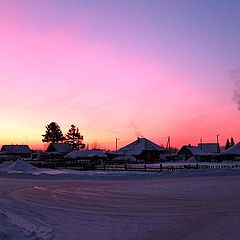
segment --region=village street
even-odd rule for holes
[[[240,220],[240,194],[238,190],[240,186],[240,176],[220,176],[218,177],[198,177],[163,179],[125,180],[72,180],[58,179],[54,180],[5,178],[0,177],[0,239],[81,239],[86,240],[109,239],[140,239],[144,240],[155,239],[238,239],[240,232],[239,226]]]

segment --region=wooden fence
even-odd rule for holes
[[[115,171],[136,171],[153,172],[172,171],[180,170],[193,169],[212,169],[216,168],[220,169],[227,168],[239,168],[240,166],[240,164],[222,165],[213,165],[193,164],[173,165],[165,165],[161,164],[152,166],[150,165],[131,165],[125,164],[127,165],[104,165],[96,166],[96,170]]]
[[[233,164],[235,163],[227,164],[215,164],[217,165],[211,164],[180,164],[172,165],[161,164],[157,165],[139,164],[112,165],[101,165],[89,164],[89,162],[65,161],[26,161],[36,167],[41,168],[49,168],[56,169],[63,168],[82,171],[80,170],[90,170],[113,171],[130,171],[151,172],[174,171],[178,170],[195,169],[214,169],[219,168],[217,169],[232,168],[240,168],[240,164]]]

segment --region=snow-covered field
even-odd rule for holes
[[[109,172],[78,172],[62,170],[39,170],[19,161],[14,163],[0,165],[0,239],[39,240],[55,239],[78,240],[127,240],[176,239],[197,240],[214,239],[218,240],[225,239],[239,239],[240,231],[239,225],[240,221],[240,169],[181,170],[173,172],[153,173]]]

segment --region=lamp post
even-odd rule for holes
[[[118,149],[118,140],[121,140],[117,138],[115,140],[116,148],[116,152]]]

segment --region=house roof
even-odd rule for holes
[[[204,152],[197,146],[183,146],[179,151],[179,152],[184,148],[188,149],[192,154],[194,156],[207,156],[212,154],[213,153],[208,153]]]
[[[107,157],[107,156],[104,151],[98,150],[76,150],[71,152],[66,155],[65,154],[65,158],[82,158],[86,157],[87,158],[96,157],[100,157],[104,158]]]
[[[59,153],[68,153],[72,151],[72,148],[70,144],[66,143],[52,143],[48,146],[47,150],[48,152],[50,151],[54,151],[54,150]]]
[[[200,155],[198,156],[202,155],[206,155],[206,153],[202,151],[199,147],[195,146],[191,146],[190,148],[190,146],[186,148],[190,151],[192,151],[190,152],[194,155]]]
[[[240,155],[240,142],[236,144],[226,150],[222,152],[222,154],[227,155],[227,154],[234,155]]]
[[[218,153],[220,149],[220,148],[218,143],[199,143],[198,146],[198,148],[204,152],[209,153]]]
[[[139,155],[144,151],[166,151],[166,149],[145,138],[138,138],[137,140],[129,144],[124,147],[123,147],[118,150],[114,152],[117,154],[134,155]]]
[[[5,153],[6,154],[30,154],[32,152],[29,147],[28,145],[3,145],[1,149],[1,151]]]

